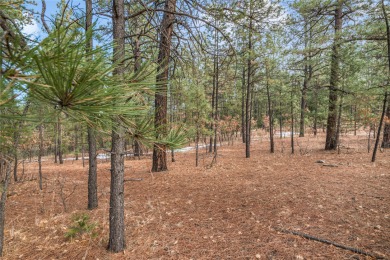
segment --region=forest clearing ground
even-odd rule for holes
[[[295,138],[296,152],[291,156],[289,138],[280,139],[275,135],[276,147],[275,154],[268,153],[269,141],[265,132],[257,131],[253,139],[250,159],[245,158],[244,145],[237,139],[232,146],[223,145],[219,147],[217,163],[209,168],[212,158],[201,149],[200,167],[195,168],[195,151],[175,154],[176,162],[169,165],[169,173],[150,173],[151,166],[150,158],[126,161],[126,179],[142,177],[142,181],[129,181],[125,183],[125,204],[127,249],[124,253],[112,254],[107,252],[110,173],[110,162],[101,162],[98,166],[98,179],[99,209],[87,211],[87,167],[83,168],[80,161],[65,161],[65,165],[56,165],[51,162],[43,162],[44,190],[40,193],[36,179],[28,180],[11,185],[6,208],[6,222],[4,259],[213,259],[364,259],[369,258],[332,246],[276,231],[275,227],[298,231],[390,258],[390,150],[379,152],[376,163],[370,163],[371,155],[367,153],[367,136],[342,135],[340,153],[323,151],[324,135]],[[87,213],[97,225],[95,238],[87,233],[70,240],[64,237],[75,213]],[[37,176],[38,163],[28,163],[25,168],[25,177]],[[319,160],[337,167],[327,167],[315,162]],[[65,213],[63,201],[68,209]]]

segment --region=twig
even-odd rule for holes
[[[378,259],[385,259],[384,257],[379,255],[361,250],[362,249],[347,246],[328,240],[320,238],[307,234],[295,231],[283,229],[281,228],[275,227],[274,230],[287,234],[291,234],[299,236],[307,239],[316,241],[335,246],[336,247],[346,250],[348,250],[355,253],[372,257]]]
[[[70,196],[74,193],[78,185],[73,182],[73,189],[67,196],[64,191],[64,186],[65,188],[64,182],[66,182],[66,178],[62,179],[57,179],[57,181],[59,185],[60,191],[59,195],[61,199],[62,204],[65,212],[68,210],[66,202]]]
[[[124,179],[124,182],[131,181],[141,181],[144,179],[140,178],[131,178],[129,179]]]

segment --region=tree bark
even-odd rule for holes
[[[58,157],[59,163],[62,164],[64,163],[63,158],[62,138],[62,130],[61,121],[60,117],[61,115],[58,116],[57,129],[57,141]]]
[[[161,84],[158,91],[155,94],[155,122],[156,136],[157,140],[167,136],[167,84],[168,80],[170,51],[175,17],[174,13],[176,8],[176,0],[166,0],[164,10],[165,10],[160,29],[161,29],[160,38],[158,60],[158,74],[156,78],[156,82]],[[155,143],[153,149],[153,153],[152,172],[167,171],[167,165],[166,144]]]
[[[388,121],[390,118],[390,105],[388,105],[386,111],[386,117],[387,119],[385,123],[383,135],[383,138],[381,146],[383,148],[390,148],[390,123]],[[388,104],[390,103],[388,100]]]
[[[242,127],[241,128],[242,142],[245,143],[246,143],[246,127],[245,112],[246,88],[246,77],[245,66],[243,66],[242,77],[242,84],[241,109],[241,123]]]
[[[293,155],[295,151],[294,150],[294,113],[293,104],[294,106],[293,101],[293,89],[291,92],[291,104],[290,102],[291,110],[291,152]]]
[[[41,123],[39,126],[39,144],[38,161],[38,166],[39,182],[39,186],[40,190],[43,190],[42,183],[42,165],[43,147],[43,126]]]
[[[9,162],[4,159],[0,158],[0,167],[1,169],[1,165],[5,165],[5,175],[4,179],[2,183],[1,191],[0,208],[0,256],[4,255],[3,254],[4,238],[5,216],[5,208],[7,196],[7,191],[10,177],[11,173],[11,169],[10,162]]]
[[[252,16],[252,1],[250,1],[250,8],[249,27],[248,48],[249,56],[248,54],[247,66],[248,66],[247,70],[246,94],[245,113],[246,117],[245,119],[246,123],[245,130],[245,150],[246,158],[250,158],[250,145],[251,125],[251,120],[250,116],[251,104],[250,105],[251,99],[251,86],[252,81],[251,77],[252,71],[252,62],[251,57],[252,47],[252,29],[253,25]]]
[[[19,122],[15,130],[14,135],[14,141],[13,146],[15,150],[14,151],[14,166],[13,173],[14,181],[17,182],[18,180],[17,172],[18,168],[18,150],[20,138],[20,133],[22,130],[22,129],[24,122],[22,121],[20,122]],[[27,113],[30,105],[30,103],[28,100],[23,110],[23,117],[26,116]],[[1,77],[0,80],[2,80]]]
[[[334,14],[335,20],[335,26],[334,41],[332,51],[331,67],[330,76],[329,99],[328,111],[327,124],[326,139],[325,150],[336,150],[337,146],[337,108],[338,96],[337,89],[340,81],[339,76],[340,71],[339,65],[341,57],[339,51],[341,46],[340,39],[341,41],[342,21],[343,14],[342,12],[343,0],[339,0]]]
[[[214,117],[215,100],[216,86],[216,75],[215,77],[216,70],[215,65],[216,67],[215,56],[214,54],[213,72],[213,76],[212,87],[213,85],[211,100],[211,116],[210,131],[213,133],[214,133],[215,124]],[[211,133],[209,143],[210,141],[209,149],[209,153],[212,153],[213,149],[213,142],[214,144],[213,138],[213,134],[212,135]]]
[[[268,104],[269,125],[269,129],[270,133],[269,132],[270,140],[270,152],[273,153],[274,153],[274,145],[273,126],[273,113],[271,101],[270,87],[269,84],[269,72],[270,74],[267,61],[266,64],[266,88]]]
[[[96,156],[97,158],[96,139],[96,135],[95,130],[88,126],[88,146],[89,160],[88,183],[88,209],[91,210],[98,207],[97,184],[97,163]],[[93,43],[92,32],[92,18],[92,0],[86,0],[86,25],[85,27],[87,35],[86,48],[87,52],[91,51],[93,47]]]
[[[77,161],[79,159],[78,144],[79,146],[78,132],[79,128],[78,124],[76,124],[74,130],[75,133],[74,138],[75,142],[74,144],[75,160]]]
[[[377,136],[376,139],[373,151],[372,160],[372,162],[375,162],[376,158],[376,155],[379,143],[381,129],[382,127],[385,114],[386,106],[387,101],[388,93],[386,92],[384,97],[383,104],[382,114],[380,120],[378,128]]]
[[[339,104],[337,124],[336,137],[336,142],[338,146],[340,145],[340,141],[341,125],[342,108],[343,106],[343,96],[342,94]]]
[[[214,122],[214,150],[213,148],[214,154],[214,160],[216,160],[217,156],[217,136],[218,130],[219,112],[218,108],[219,104],[219,97],[218,99],[219,93],[219,43],[218,32],[217,30],[215,36],[216,48],[216,52],[214,56],[214,63],[215,89],[215,93]]]
[[[386,28],[387,48],[388,71],[387,73],[389,81],[390,79],[390,27],[386,9],[385,7],[384,0],[381,1],[383,15],[385,20]],[[390,124],[388,121],[390,118],[390,102],[388,102],[386,113],[387,120],[386,120],[384,128],[383,139],[381,147],[384,148],[390,148]]]
[[[304,79],[301,94],[300,120],[299,137],[304,137],[305,131],[305,113],[307,105],[307,103],[306,98],[308,89],[312,76],[311,56],[311,52],[310,51],[307,53],[305,53],[304,62]],[[305,20],[305,24],[304,28],[305,32],[305,49],[309,48],[309,51],[311,48],[311,41],[312,35],[311,24],[308,24],[306,17]]]
[[[54,125],[54,163],[57,164],[58,162],[58,158],[57,160],[58,156],[58,126],[57,128],[58,123],[56,122]]]
[[[136,37],[134,44],[134,49],[133,53],[134,57],[134,72],[136,73],[140,70],[141,64],[141,54],[139,37]],[[140,143],[136,138],[134,141],[134,157],[136,157],[140,160],[140,156],[144,154],[143,153],[142,147]]]
[[[108,250],[115,252],[122,252],[125,248],[124,200],[124,129],[121,125],[118,119],[114,119],[114,128],[112,132],[111,170],[110,200],[109,223],[109,239]],[[124,66],[123,61],[125,57],[125,43],[124,38],[125,30],[124,7],[124,0],[113,0],[113,14],[112,18],[113,24],[113,39],[114,43],[113,54],[113,62],[119,62],[118,66],[113,72],[114,75],[119,76],[124,74],[125,67]]]

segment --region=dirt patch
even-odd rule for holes
[[[111,254],[105,250],[108,240],[109,185],[110,181],[109,162],[102,162],[98,164],[99,192],[99,209],[87,211],[87,168],[82,167],[81,161],[66,161],[64,165],[44,164],[44,190],[40,193],[36,179],[38,165],[34,163],[25,164],[25,176],[33,179],[11,185],[7,206],[4,259],[213,259],[371,259],[361,255],[332,246],[274,230],[279,228],[301,232],[390,258],[390,150],[379,152],[377,162],[372,164],[367,149],[367,136],[343,136],[339,153],[322,151],[325,136],[297,138],[295,155],[290,154],[290,140],[276,138],[276,151],[273,155],[268,152],[269,141],[264,132],[259,132],[254,136],[250,159],[245,158],[244,145],[237,139],[233,146],[222,145],[219,149],[217,163],[210,168],[212,157],[201,150],[200,166],[196,168],[194,151],[175,154],[176,162],[169,165],[169,172],[153,174],[149,171],[151,164],[150,158],[126,161],[126,178],[142,178],[142,181],[130,181],[125,183],[125,205],[127,250],[119,254]],[[70,240],[64,237],[72,223],[72,217],[77,213],[87,213],[97,226],[93,233],[87,233]],[[327,167],[322,164],[330,164],[338,167]]]

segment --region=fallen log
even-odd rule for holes
[[[307,239],[316,241],[335,246],[336,247],[353,252],[359,254],[372,257],[376,259],[385,259],[384,257],[377,254],[372,253],[361,250],[361,249],[343,245],[326,239],[324,239],[317,237],[304,233],[291,230],[282,229],[282,228],[275,227],[274,230],[287,234],[291,234],[302,237]]]

